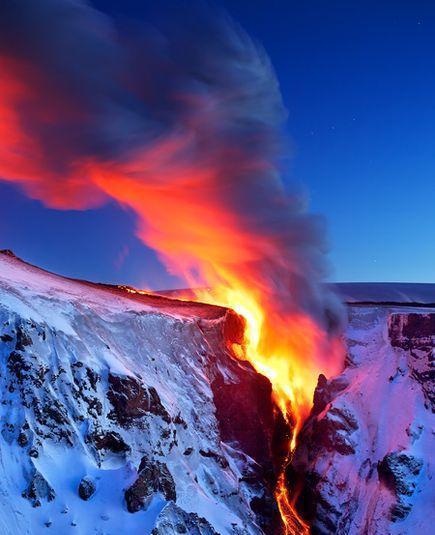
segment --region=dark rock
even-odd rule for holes
[[[10,372],[21,382],[28,376],[28,372],[32,369],[32,365],[30,363],[28,358],[23,353],[16,351],[12,351],[9,356],[7,360],[7,365]]]
[[[18,258],[15,254],[11,249],[1,249],[0,252],[0,254],[2,254],[9,257],[14,258]]]
[[[22,325],[18,324],[17,326],[16,324],[16,350],[20,350],[24,351],[27,346],[31,346],[33,342],[31,338]]]
[[[96,486],[94,482],[90,477],[86,476],[80,481],[78,489],[78,493],[81,499],[85,501],[89,500],[94,494],[96,490]]]
[[[95,432],[87,436],[87,441],[93,444],[97,450],[105,450],[109,451],[113,453],[125,453],[131,450],[130,448],[125,442],[119,433],[112,431],[106,432]]]
[[[193,448],[192,447],[188,447],[184,452],[183,454],[186,456],[192,455],[190,454],[193,452]]]
[[[137,380],[131,377],[121,377],[113,374],[109,374],[109,389],[107,396],[114,409],[109,416],[117,420],[121,425],[126,426],[130,425],[136,420],[144,416],[149,413],[162,417],[165,422],[170,423],[171,419],[168,413],[162,404],[159,396],[156,390],[152,387],[146,388]]]
[[[242,380],[235,382],[229,382],[219,373],[211,385],[212,389],[221,438],[225,442],[237,442],[243,451],[263,466],[270,465],[272,457],[272,443],[275,426],[271,384],[267,378],[255,373],[250,374],[245,372]]]
[[[328,451],[335,451],[343,455],[349,455],[355,453],[355,444],[350,435],[358,429],[358,424],[354,416],[345,408],[332,407],[322,418],[313,421],[312,426],[312,432],[310,442],[313,447],[312,449],[318,452],[319,448],[324,448]]]
[[[154,528],[150,535],[188,534],[186,535],[219,535],[207,521],[207,520],[194,513],[188,513],[172,502],[169,502],[162,510],[158,517]]]
[[[209,458],[212,458],[224,469],[228,468],[229,464],[225,457],[213,451],[209,450],[204,450],[200,449],[199,452],[201,456]]]
[[[243,345],[245,340],[245,336],[246,322],[244,318],[231,309],[228,309],[225,316],[225,320],[223,328],[223,339],[231,344]]]
[[[90,384],[93,390],[96,391],[98,382],[102,379],[101,378],[99,374],[90,368],[86,366],[86,373]]]
[[[394,452],[385,456],[378,466],[378,471],[383,481],[393,490],[399,494],[403,494],[409,496],[413,494],[415,487],[413,480],[413,476],[418,476],[423,465],[423,461],[411,455]]]
[[[318,380],[316,388],[314,392],[313,399],[313,405],[311,413],[314,415],[316,415],[322,412],[330,401],[330,397],[329,393],[327,389],[328,382],[326,376],[320,373]]]
[[[429,341],[433,338],[435,338],[435,314],[407,313],[400,313],[396,314],[391,314],[389,321],[389,335],[393,346],[399,346],[406,349],[413,340],[424,340]]]
[[[32,400],[32,406],[36,421],[40,426],[34,429],[38,435],[44,438],[48,438],[54,441],[60,442],[64,442],[71,446],[73,445],[72,433],[72,429],[69,424],[67,412],[65,406],[57,399],[51,399],[47,396],[41,400],[35,396]]]
[[[139,468],[137,480],[125,491],[125,498],[128,511],[133,513],[148,507],[152,497],[156,493],[160,493],[164,496],[166,500],[176,501],[175,483],[166,465],[158,461],[151,461],[144,457],[141,462]]]
[[[35,448],[31,448],[29,451],[29,456],[33,458],[37,458],[39,457],[39,453],[37,449]]]
[[[413,342],[412,347],[408,355],[408,363],[411,370],[411,376],[421,387],[426,400],[425,406],[435,413],[435,368],[434,364],[435,356],[435,339],[433,344],[429,346],[423,345]]]
[[[335,397],[349,385],[345,378],[340,376],[328,382],[327,378],[323,374],[319,374],[318,381],[313,398],[313,405],[311,413],[313,415],[320,414]]]
[[[27,445],[29,440],[28,436],[25,432],[21,431],[18,437],[17,441],[20,446],[23,447]]]
[[[258,522],[264,533],[271,533],[271,526],[275,526],[279,525],[279,511],[275,498],[269,494],[264,493],[260,496],[255,496],[250,502],[250,507],[255,514]]]
[[[408,351],[408,364],[411,370],[411,375],[413,379],[419,383],[426,399],[426,407],[430,409],[435,413],[435,369],[434,365],[435,357],[435,314],[400,313],[390,315],[389,322],[389,334],[392,345]]]
[[[178,413],[172,420],[174,424],[181,425],[185,429],[187,429],[187,424],[183,418],[182,418],[180,413]]]
[[[28,486],[24,492],[23,490],[22,496],[30,501],[33,507],[39,507],[41,504],[41,500],[45,500],[50,501],[54,500],[55,496],[54,490],[45,479],[39,471],[35,470]]]
[[[163,428],[161,432],[161,437],[164,441],[170,438],[171,434],[171,429],[167,428]]]
[[[0,340],[3,342],[9,342],[13,340],[13,337],[6,333],[0,336]]]
[[[391,509],[391,517],[390,517],[393,522],[397,522],[405,519],[409,514],[413,506],[409,503],[405,503],[404,501],[398,500],[398,501]]]
[[[26,421],[21,427],[21,429],[17,439],[18,444],[22,447],[24,447],[28,445],[30,441],[30,438],[32,433],[30,430],[28,422]]]
[[[57,400],[52,403],[45,404],[43,408],[43,412],[46,419],[51,420],[59,425],[66,424],[67,422],[67,414],[65,409]]]
[[[402,520],[408,515],[411,509],[412,505],[406,498],[412,496],[416,487],[416,480],[423,466],[423,461],[411,455],[403,453],[394,452],[385,456],[378,465],[378,473],[380,481],[388,487],[396,496],[397,502],[393,507],[391,511],[391,517],[393,521]]]

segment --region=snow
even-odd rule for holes
[[[254,461],[220,439],[210,380],[218,372],[230,382],[233,372],[225,355],[216,350],[216,339],[227,310],[218,307],[128,292],[124,289],[68,279],[41,270],[6,254],[0,254],[0,335],[10,335],[15,341],[0,343],[0,386],[2,390],[0,450],[0,535],[39,535],[44,533],[90,535],[149,534],[167,501],[161,494],[156,494],[147,510],[128,513],[123,492],[135,479],[141,458],[145,455],[165,463],[175,482],[178,507],[206,518],[221,535],[231,535],[233,522],[249,535],[262,533],[248,504],[256,492],[246,484],[240,484],[244,464],[253,467]],[[339,511],[343,504],[357,498],[353,535],[362,531],[368,518],[374,519],[368,534],[430,533],[434,520],[427,505],[435,502],[435,491],[430,481],[433,476],[433,416],[425,407],[423,392],[409,372],[406,351],[392,347],[388,332],[388,319],[392,313],[435,311],[435,285],[345,283],[336,285],[344,300],[351,303],[346,336],[351,364],[343,374],[349,385],[334,398],[333,407],[352,412],[359,425],[348,437],[356,447],[354,456],[325,451],[311,468],[323,476],[325,494]],[[109,417],[112,407],[107,397],[109,374],[133,379],[157,390],[161,403],[172,419],[180,413],[186,425],[165,422],[160,415],[148,414],[137,424],[122,428]],[[391,451],[404,451],[425,461],[418,478],[409,516],[398,524],[383,523],[395,497],[379,485],[376,465]],[[6,363],[15,347],[17,325],[22,325],[33,343],[21,351],[32,369],[20,384]],[[22,495],[33,469],[37,469],[56,492],[56,498],[35,508]],[[129,454],[97,453],[87,441],[89,433],[97,430],[116,431],[130,448]],[[37,420],[35,404],[59,404],[66,412],[66,423],[51,428]],[[98,489],[88,502],[79,498],[77,488],[84,475],[93,478]],[[95,390],[75,375],[77,365],[100,376]],[[20,447],[17,437],[25,421],[30,424],[31,445]],[[199,450],[213,450],[227,460],[229,467],[223,470],[214,459],[199,455]],[[101,415],[91,411],[84,398],[101,402]],[[70,432],[72,446],[55,437],[56,430]],[[38,448],[38,457],[29,456],[29,446]],[[42,372],[43,380],[40,386],[34,381]],[[336,423],[337,413],[328,414]],[[183,454],[192,447],[191,455]]]
[[[339,283],[332,285],[347,303],[352,303],[365,302],[380,303],[423,304],[435,305],[435,284],[427,283],[395,283],[385,282],[383,283]]]
[[[87,535],[93,534],[118,535],[122,533],[149,535],[166,500],[157,494],[146,511],[128,513],[123,492],[135,479],[141,458],[145,455],[165,463],[175,482],[177,505],[186,511],[203,516],[223,535],[232,533],[231,523],[245,528],[248,534],[260,533],[248,501],[254,496],[248,485],[240,485],[241,469],[231,458],[233,452],[220,441],[210,382],[219,368],[230,378],[232,373],[226,369],[228,356],[217,354],[213,342],[203,332],[204,321],[218,333],[227,310],[218,307],[171,300],[166,298],[128,293],[121,289],[66,279],[31,266],[12,256],[0,254],[0,335],[9,334],[14,341],[0,343],[0,386],[2,390],[0,452],[0,535],[52,533]],[[122,428],[109,417],[112,407],[106,395],[109,374],[142,381],[147,387],[156,389],[163,406],[172,418],[181,413],[186,426],[164,421],[160,415],[146,414],[139,423]],[[97,454],[87,441],[88,433],[98,429],[117,431],[130,448],[129,454]],[[41,506],[36,508],[22,495],[35,468],[56,492],[54,501],[41,500]],[[15,347],[18,324],[31,338],[31,344],[18,353],[23,354],[32,370],[19,381],[8,366],[8,360]],[[66,422],[52,426],[39,422],[37,414],[38,403],[43,408],[48,399],[48,406],[58,404],[66,415]],[[83,501],[76,491],[83,476],[90,476],[96,483],[97,491],[89,501]],[[100,376],[95,391],[86,382],[86,375],[80,384],[74,372],[88,369]],[[223,470],[213,458],[205,458],[198,453],[201,449],[214,451],[228,459],[229,468]],[[30,426],[30,446],[18,446],[18,435],[26,421]],[[101,402],[101,414],[92,413],[84,398]],[[72,445],[68,445],[55,434],[63,430],[71,435]],[[28,456],[32,444],[38,451],[38,457]],[[190,456],[183,455],[187,448],[194,448]],[[36,380],[39,375],[44,376],[39,387]]]
[[[347,410],[358,423],[358,430],[340,431],[353,443],[354,453],[342,454],[332,448],[319,448],[315,458],[307,463],[309,445],[302,445],[297,453],[295,463],[300,471],[313,470],[321,480],[316,490],[325,498],[327,516],[333,520],[332,511],[340,511],[338,529],[351,535],[357,535],[362,532],[372,535],[387,533],[391,535],[402,535],[406,533],[425,534],[431,532],[435,520],[434,511],[430,504],[435,503],[435,490],[433,483],[435,459],[433,450],[434,416],[427,404],[422,386],[415,378],[410,361],[410,351],[399,347],[393,347],[388,327],[390,317],[395,314],[422,314],[435,313],[435,307],[370,305],[349,305],[349,320],[346,334],[349,364],[340,377],[346,388],[336,394],[317,419],[337,419],[331,409]],[[388,455],[396,451],[424,461],[422,471],[415,480],[416,488],[412,496],[404,497],[412,507],[407,517],[391,523],[390,516],[391,508],[395,505],[397,497],[379,481],[378,464]],[[421,293],[406,294],[413,300],[417,297],[431,299],[427,288]],[[383,293],[377,288],[377,296],[384,298],[392,295],[389,290]],[[357,299],[363,299],[360,292]]]

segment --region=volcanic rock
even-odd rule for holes
[[[97,450],[101,450],[104,452],[111,452],[115,454],[122,454],[130,451],[130,448],[123,439],[120,434],[114,431],[102,432],[104,431],[98,432],[96,431],[91,434],[89,434],[86,440],[89,443],[93,444]]]
[[[194,513],[188,513],[176,505],[172,502],[169,502],[163,509],[158,517],[154,528],[151,535],[178,535],[182,534],[191,535],[219,535],[206,520]]]
[[[412,497],[416,488],[416,481],[423,465],[423,461],[405,453],[394,452],[385,456],[378,465],[378,472],[380,481],[384,483],[387,487],[395,493],[397,501],[392,508],[391,513],[391,519],[394,521],[404,519],[409,513],[412,507],[412,501],[405,498]]]
[[[157,416],[161,416],[167,424],[171,421],[170,416],[162,404],[158,394],[154,387],[145,388],[140,381],[132,377],[122,377],[109,374],[109,389],[107,396],[114,408],[109,417],[114,419],[122,426],[127,426],[149,413]]]
[[[78,493],[81,499],[85,501],[89,500],[94,494],[96,490],[96,486],[94,482],[90,477],[86,476],[85,477],[81,479],[78,489]]]
[[[22,496],[30,501],[33,507],[37,507],[41,506],[41,500],[51,501],[55,499],[55,492],[54,490],[39,471],[35,469],[29,483],[28,487],[22,492]]]
[[[139,468],[137,480],[125,491],[125,498],[128,511],[132,513],[147,508],[153,496],[157,493],[161,493],[167,501],[176,501],[176,493],[174,480],[166,465],[158,461],[150,461],[144,457],[141,462]]]

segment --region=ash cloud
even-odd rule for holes
[[[88,4],[79,0],[4,0],[0,6],[0,66],[5,75],[0,85],[0,119],[8,124],[0,133],[7,139],[0,150],[0,176],[5,180],[18,182],[28,194],[52,207],[83,209],[101,204],[110,197],[137,212],[139,237],[158,251],[169,268],[185,275],[188,280],[219,279],[241,264],[247,283],[267,293],[270,299],[282,299],[281,307],[307,310],[326,321],[325,304],[329,299],[319,285],[325,275],[323,222],[305,212],[303,200],[296,194],[285,193],[276,166],[282,147],[280,129],[286,117],[276,76],[264,49],[252,40],[243,29],[217,8],[195,2],[172,12],[170,19],[161,18],[158,25],[126,30]]]

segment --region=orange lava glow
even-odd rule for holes
[[[295,504],[298,494],[290,490],[286,482],[285,472],[297,444],[297,436],[311,408],[312,398],[318,375],[323,369],[317,368],[322,351],[329,350],[335,345],[335,351],[340,351],[339,345],[328,340],[324,332],[307,316],[294,314],[286,317],[281,317],[272,309],[262,308],[261,295],[244,287],[240,272],[233,286],[239,285],[238,289],[223,286],[212,292],[198,291],[197,296],[199,300],[229,306],[246,319],[245,347],[232,347],[239,358],[246,358],[251,362],[257,371],[268,377],[271,382],[275,399],[285,419],[292,429],[292,435],[288,455],[283,464],[277,483],[275,495],[283,525],[284,535],[309,535],[310,531],[309,526],[298,514]]]
[[[285,480],[285,472],[283,471],[280,475],[278,480],[276,492],[275,494],[281,517],[283,523],[283,527],[285,535],[309,535],[310,531],[309,526],[299,515],[294,504],[294,503],[298,495],[290,496],[290,492]]]

